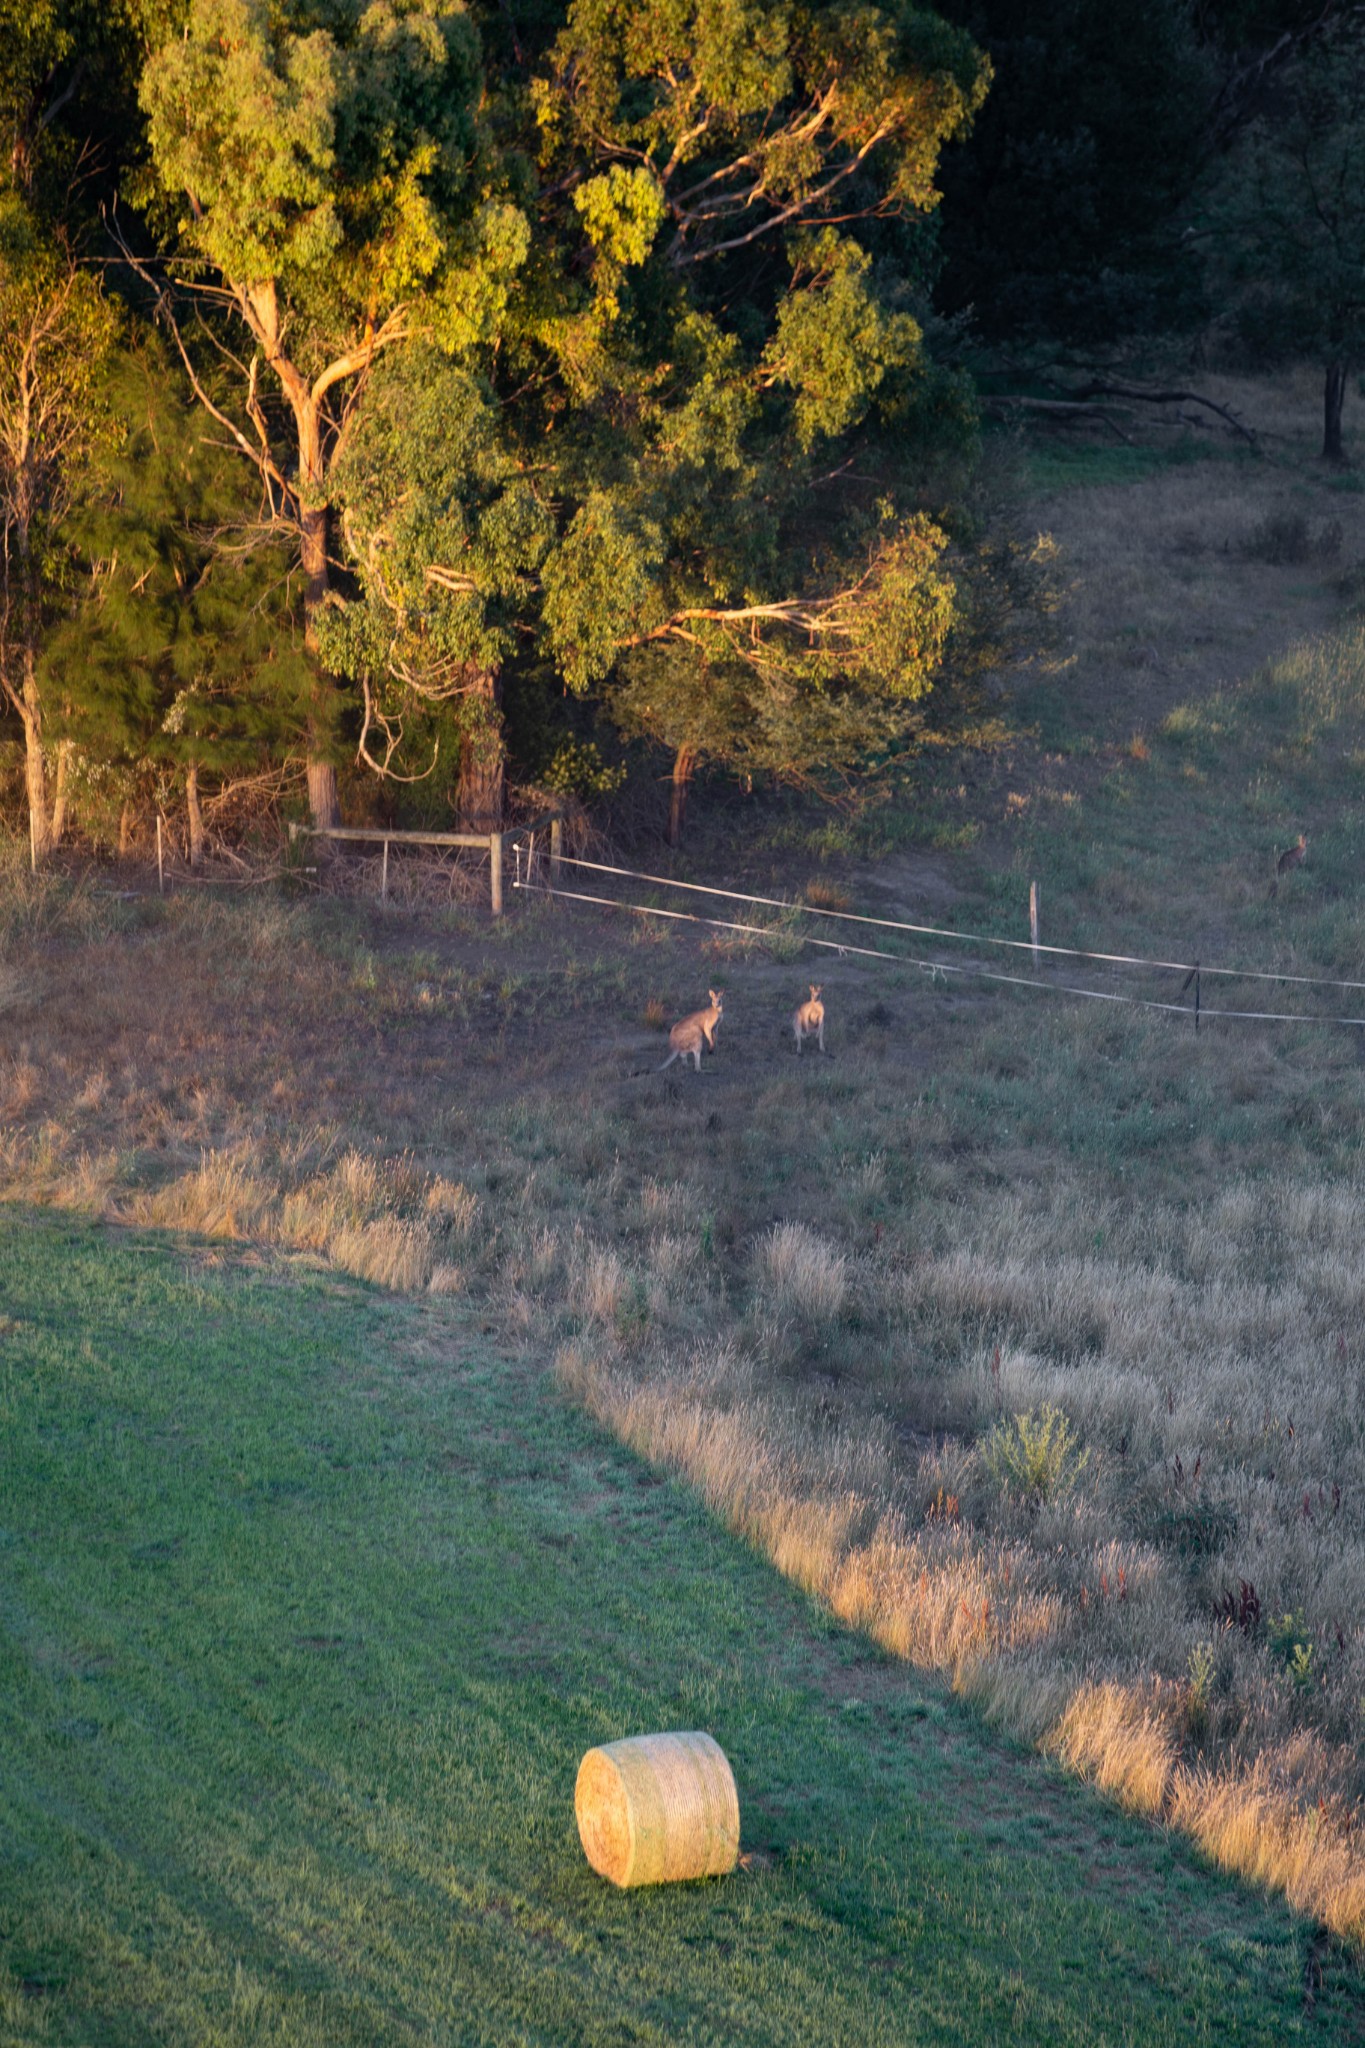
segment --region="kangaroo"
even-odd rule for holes
[[[662,1072],[676,1060],[690,1055],[694,1058],[696,1071],[700,1073],[703,1042],[709,1050],[715,1050],[715,1035],[723,1013],[723,991],[709,990],[709,1007],[691,1014],[678,1022],[669,1030],[670,1056],[657,1071]]]
[[[1270,887],[1269,896],[1273,899],[1278,890],[1280,880],[1302,864],[1306,855],[1306,835],[1301,832],[1296,843],[1279,854],[1276,864],[1276,878]]]
[[[796,1044],[796,1053],[800,1056],[804,1037],[816,1034],[820,1053],[824,1053],[823,1035],[824,1007],[820,999],[822,986],[811,984],[810,989],[810,1000],[800,1005],[793,1014],[792,1023]]]

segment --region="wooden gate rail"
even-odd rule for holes
[[[303,837],[320,837],[340,842],[382,844],[381,902],[387,902],[389,845],[475,849],[488,851],[490,866],[490,913],[497,918],[503,914],[504,842],[525,837],[533,841],[536,832],[550,826],[550,867],[553,886],[559,884],[563,820],[562,813],[552,811],[510,831],[483,833],[401,831],[383,828],[323,828],[291,822],[288,828],[291,845]]]

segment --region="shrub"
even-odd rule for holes
[[[1315,529],[1303,513],[1282,511],[1268,513],[1243,538],[1240,551],[1247,559],[1279,566],[1304,566],[1317,562],[1335,561],[1340,553],[1343,535],[1339,521],[1327,521]]]
[[[1088,1460],[1064,1411],[1049,1402],[1040,1407],[1002,1420],[989,1432],[982,1449],[984,1467],[1002,1491],[1035,1505],[1062,1498],[1072,1490]]]
[[[834,1319],[842,1311],[847,1293],[847,1266],[844,1257],[803,1224],[777,1224],[763,1240],[760,1249],[760,1263],[777,1313],[791,1313],[820,1322]]]

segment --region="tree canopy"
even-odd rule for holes
[[[181,793],[195,846],[232,785],[304,783],[318,824],[347,801],[444,808],[483,830],[502,818],[510,732],[523,777],[555,763],[604,787],[613,744],[671,757],[675,837],[698,765],[832,790],[912,742],[943,679],[959,670],[973,600],[963,487],[977,452],[976,407],[960,344],[1088,349],[1232,308],[1252,347],[1315,353],[1328,372],[1327,443],[1357,339],[1358,34],[1346,0],[1165,0],[1099,9],[1066,0],[523,0],[0,0],[0,730],[20,742],[36,854],[58,839],[74,799],[86,818]]]

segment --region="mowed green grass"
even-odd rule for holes
[[[556,2043],[1263,2043],[1355,2037],[1358,1983],[1333,1961],[1315,2003],[1303,1997],[1311,1931],[1274,1903],[1221,1882],[1180,1843],[1128,1822],[1037,1759],[997,1744],[949,1700],[836,1628],[703,1513],[566,1406],[547,1379],[451,1304],[408,1304],[343,1283],[5,1210],[0,1223],[0,2033],[5,2043]],[[620,1895],[591,1875],[577,1847],[571,1793],[581,1751],[602,1738],[676,1725],[712,1728],[734,1761],[752,1867],[725,1881]]]

